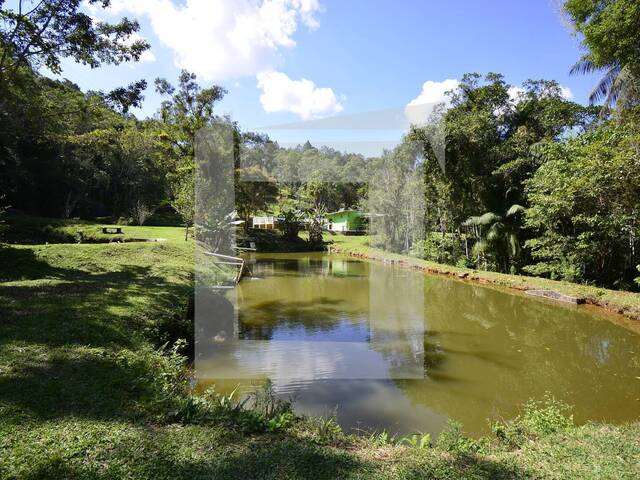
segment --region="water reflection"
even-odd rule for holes
[[[204,342],[195,366],[202,379],[228,378],[227,383],[235,385],[239,377],[250,388],[249,378],[270,379],[281,396],[296,398],[296,408],[307,414],[325,414],[337,407],[339,421],[346,427],[381,428],[402,432],[418,430],[437,434],[448,417],[461,422],[470,434],[487,431],[487,417],[513,417],[522,403],[550,392],[573,406],[576,420],[630,421],[637,418],[640,411],[640,336],[581,307],[561,306],[502,291],[342,257],[316,254],[255,256],[252,268],[256,280],[245,280],[229,295],[235,305],[234,342]]]

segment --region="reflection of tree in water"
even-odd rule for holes
[[[368,275],[367,266],[365,262],[343,258],[332,258],[322,254],[310,254],[301,258],[261,257],[252,267],[253,274],[258,277],[263,277],[313,275],[344,277],[364,277]]]
[[[427,277],[425,292],[425,311],[430,330],[425,339],[435,338],[435,342],[425,341],[425,380],[397,380],[396,384],[414,401],[461,421],[472,430],[485,428],[485,418],[500,413],[509,416],[517,413],[517,406],[531,398],[541,398],[548,390],[558,398],[575,405],[576,418],[606,418],[625,412],[632,418],[633,395],[623,377],[633,378],[634,368],[629,362],[630,352],[640,349],[640,339],[617,325],[591,315],[583,309],[552,304],[502,292],[495,289],[471,286],[457,281]]]
[[[420,273],[375,264],[371,264],[369,272],[370,302],[370,320],[372,331],[371,347],[384,356],[391,376],[414,376],[422,374],[425,349],[425,327],[424,306],[422,300],[422,293],[424,289],[424,276]]]
[[[328,332],[333,330],[340,324],[346,321],[354,323],[366,323],[366,316],[345,312],[343,300],[324,297],[319,297],[306,301],[291,301],[271,300],[246,306],[239,310],[239,335],[240,339],[263,340],[273,339],[276,330],[303,328],[305,332]]]
[[[238,290],[239,334],[241,339],[259,339],[266,340],[277,338],[280,332],[288,339],[303,338],[313,336],[322,341],[322,332],[327,333],[326,337],[332,340],[343,340],[368,341],[368,318],[369,290],[367,280],[362,274],[364,262],[345,262],[339,257],[334,259],[321,254],[312,254],[287,259],[286,254],[276,254],[259,258],[253,268],[254,275],[258,276],[265,271],[265,277],[253,280],[248,279],[240,283]],[[336,271],[355,274],[347,280],[340,275],[335,275]]]

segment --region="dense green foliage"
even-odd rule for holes
[[[637,105],[640,99],[640,6],[636,0],[566,0],[564,7],[577,32],[581,35],[587,51],[572,69],[572,73],[581,73],[599,71],[605,72],[603,76],[595,87],[590,97],[592,102],[604,100],[606,105],[617,105],[622,108]]]
[[[538,262],[527,268],[534,274],[549,274],[553,278],[565,278],[573,281],[594,280],[599,283],[627,288],[636,274],[640,211],[640,157],[638,153],[640,134],[637,120],[630,115],[618,122],[607,123],[594,129],[587,134],[559,143],[546,145],[543,154],[546,160],[526,186],[533,206],[527,211],[526,224],[537,234],[527,242]]]
[[[522,230],[522,221],[531,202],[525,186],[545,161],[542,153],[546,145],[558,144],[568,137],[582,134],[593,127],[595,110],[583,107],[564,98],[560,86],[554,81],[527,81],[520,90],[508,85],[500,75],[490,74],[483,79],[477,74],[465,75],[458,89],[450,94],[453,106],[441,116],[447,134],[444,170],[432,153],[428,132],[425,128],[413,130],[407,139],[422,142],[425,148],[424,176],[425,186],[426,232],[438,232],[450,241],[440,243],[448,253],[430,247],[424,251],[424,258],[457,264],[474,265],[479,268],[503,271],[518,271],[531,260],[527,251],[522,251],[522,243],[529,238],[532,232]],[[428,242],[432,242],[433,235],[427,235]]]

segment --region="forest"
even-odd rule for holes
[[[149,45],[142,41],[125,44],[120,41],[138,30],[137,22],[125,19],[119,24],[96,23],[80,10],[78,1],[65,1],[60,9],[47,2],[26,15],[3,5],[2,57],[0,61],[1,128],[0,185],[2,211],[60,218],[110,218],[117,222],[143,224],[154,214],[155,221],[176,222],[190,226],[194,221],[195,143],[198,130],[221,122],[233,128],[236,147],[236,211],[247,227],[252,215],[263,213],[282,215],[291,223],[345,207],[385,212],[378,241],[388,249],[441,263],[515,274],[532,275],[625,290],[640,288],[640,216],[640,108],[640,56],[637,23],[640,7],[630,0],[607,1],[567,0],[563,8],[582,37],[586,54],[571,67],[573,73],[600,72],[588,107],[566,99],[557,81],[534,79],[515,89],[500,73],[468,73],[449,95],[451,107],[440,111],[438,120],[446,130],[446,167],[442,170],[432,151],[428,126],[414,126],[396,148],[376,158],[306,144],[286,149],[259,132],[248,132],[215,108],[227,92],[217,85],[202,87],[195,75],[184,70],[176,82],[167,79],[141,80],[109,92],[83,91],[70,81],[55,79],[41,73],[42,67],[61,74],[61,60],[68,57],[92,67],[137,60]],[[130,110],[143,102],[146,88],[155,88],[165,99],[153,118],[138,119]],[[400,221],[414,205],[419,219]],[[405,189],[407,174],[418,182]],[[369,189],[384,177],[384,188]]]

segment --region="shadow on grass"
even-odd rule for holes
[[[0,404],[11,405],[23,415],[44,420],[65,417],[82,417],[100,419],[123,418],[132,418],[143,415],[143,409],[145,402],[158,397],[160,385],[154,385],[144,364],[134,364],[92,352],[78,358],[62,357],[36,365],[30,365],[20,369],[16,375],[0,377]]]
[[[33,281],[0,285],[0,385],[0,404],[11,405],[24,414],[44,418],[71,416],[106,418],[137,415],[141,405],[157,401],[160,387],[151,380],[159,374],[143,361],[149,353],[137,352],[150,340],[157,345],[175,339],[162,337],[163,322],[170,324],[172,319],[183,314],[176,306],[185,302],[191,291],[188,283],[173,282],[151,273],[151,265],[117,265],[118,270],[93,273],[79,269],[57,268],[38,258],[29,249],[11,249],[15,270],[38,279]],[[117,356],[124,349],[128,349],[137,362],[128,362]]]
[[[62,278],[74,272],[70,270],[52,266],[44,260],[38,259],[33,250],[24,248],[16,248],[6,245],[0,245],[0,281],[30,280],[34,279],[51,278]]]
[[[353,451],[318,445],[310,441],[287,435],[264,435],[231,443],[215,440],[208,442],[201,435],[194,439],[184,438],[191,432],[187,429],[182,435],[156,432],[110,446],[107,454],[100,452],[89,455],[95,462],[89,462],[76,458],[51,455],[30,472],[32,478],[64,478],[97,479],[118,478],[163,479],[213,478],[217,480],[234,479],[310,479],[317,480],[382,478],[387,479],[513,479],[534,478],[535,474],[508,462],[466,455],[444,454],[440,452],[408,450],[388,457],[389,451],[367,451],[373,455],[362,456]]]
[[[151,479],[192,479],[196,478],[221,480],[254,479],[302,479],[329,480],[359,477],[366,479],[367,465],[345,452],[289,438],[279,439],[261,438],[256,441],[222,447],[218,445],[201,445],[199,449],[187,441],[187,445],[168,442],[163,434],[141,442],[146,447],[134,449],[130,444],[114,445],[109,454],[110,459],[117,458],[118,462],[105,461],[99,466],[53,456],[30,473],[30,478],[67,478],[90,479],[124,478]]]
[[[3,324],[0,330],[0,344],[17,341],[44,344],[48,346],[79,345],[99,346],[116,345],[123,347],[131,346],[138,337],[133,332],[139,332],[151,327],[159,318],[176,315],[175,305],[185,301],[191,291],[188,285],[167,282],[163,277],[150,275],[150,266],[125,265],[118,271],[92,273],[80,270],[56,268],[34,257],[30,260],[33,268],[39,268],[41,281],[25,284],[0,286],[0,312],[3,316]]]
[[[525,470],[520,467],[507,462],[474,455],[460,454],[448,454],[436,456],[429,461],[422,460],[414,455],[411,461],[407,462],[399,468],[398,477],[406,480],[441,479],[479,479],[504,480],[537,478],[532,473]]]

